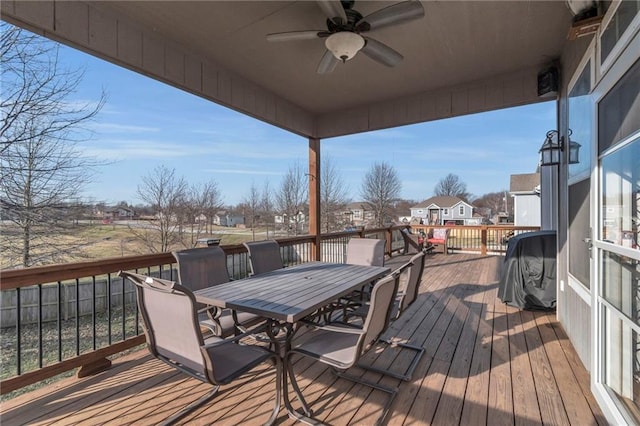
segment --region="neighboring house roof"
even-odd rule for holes
[[[368,210],[372,210],[371,206],[366,202],[361,201],[359,202],[354,202],[347,204],[346,209],[351,210],[364,210],[362,211]]]
[[[106,210],[104,210],[108,213],[116,212],[122,210],[130,213],[134,213],[135,212],[131,209],[127,207],[121,206],[115,206],[117,207],[113,207]]]
[[[540,173],[530,173],[528,174],[515,174],[510,176],[510,193],[534,193],[536,188],[540,185]]]
[[[428,199],[416,205],[411,207],[411,209],[426,208],[433,205],[440,208],[453,208],[456,204],[463,203],[470,206],[470,205],[457,197],[449,196],[436,196]]]

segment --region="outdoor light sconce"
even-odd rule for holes
[[[540,166],[551,166],[560,164],[561,154],[565,149],[564,136],[559,136],[559,132],[556,130],[551,130],[547,132],[545,140],[539,151],[541,158]],[[581,145],[570,138],[572,132],[570,128],[568,133],[569,143],[569,164],[575,164],[579,162],[579,149]]]

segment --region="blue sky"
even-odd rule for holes
[[[193,183],[215,180],[221,190],[224,203],[232,205],[242,201],[253,182],[260,188],[267,179],[272,188],[277,188],[288,167],[298,161],[303,168],[307,165],[308,140],[86,54],[64,47],[61,51],[61,63],[86,68],[85,77],[74,97],[78,101],[97,100],[103,87],[108,96],[107,103],[91,127],[94,132],[92,140],[80,146],[86,153],[109,163],[98,169],[93,183],[86,188],[85,194],[94,200],[113,203],[123,200],[137,205],[136,189],[142,178],[162,163]],[[421,201],[431,196],[438,180],[450,173],[457,174],[475,196],[508,189],[510,174],[535,172],[539,149],[547,130],[555,128],[555,102],[545,102],[527,106],[348,136],[321,140],[321,156],[330,158],[339,170],[353,200],[359,200],[362,178],[374,162],[386,161],[395,166],[402,181],[402,198]]]

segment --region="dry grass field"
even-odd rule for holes
[[[152,252],[133,232],[140,232],[145,223],[120,223],[116,222],[111,224],[93,223],[81,223],[51,235],[45,234],[37,240],[37,244],[32,244],[32,252],[35,258],[40,259],[36,265],[97,260],[107,258],[129,256]],[[5,223],[0,226],[1,244],[3,253],[0,259],[0,269],[11,269],[20,264],[21,243],[20,234],[16,228]],[[222,227],[215,227],[210,233],[197,235],[200,238],[209,237],[220,238],[223,245],[236,244],[252,240],[254,235],[251,229],[242,229]],[[169,250],[178,250],[193,247],[191,233],[185,232],[181,241],[173,245]],[[62,255],[58,255],[54,258],[45,254],[54,244],[64,247]],[[255,229],[255,239],[264,239],[266,234],[263,229]]]

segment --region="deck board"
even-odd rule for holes
[[[348,373],[400,389],[387,424],[393,425],[424,424],[450,425],[541,424],[607,424],[589,389],[589,377],[554,314],[522,311],[506,306],[496,299],[498,271],[503,258],[470,254],[428,255],[417,301],[387,331],[386,337],[425,346],[426,351],[409,383],[357,368]],[[156,424],[207,392],[208,386],[185,376],[149,356],[144,350],[116,360],[109,371],[81,379],[71,378],[3,403],[0,412],[4,424],[70,424],[85,425],[108,424]],[[336,377],[328,368],[307,358],[296,358],[295,372],[304,394],[319,419],[333,425],[374,423],[387,397],[384,393]],[[221,389],[219,397],[178,423],[191,425],[220,424],[224,425],[261,424],[269,418],[275,393],[274,375],[270,369],[261,366],[252,373]],[[381,345],[366,356],[363,362],[404,372],[415,353],[400,348]],[[276,422],[281,425],[295,424],[282,409]],[[387,264],[392,268],[401,264],[407,259],[398,257]],[[295,407],[300,405],[291,391]]]

